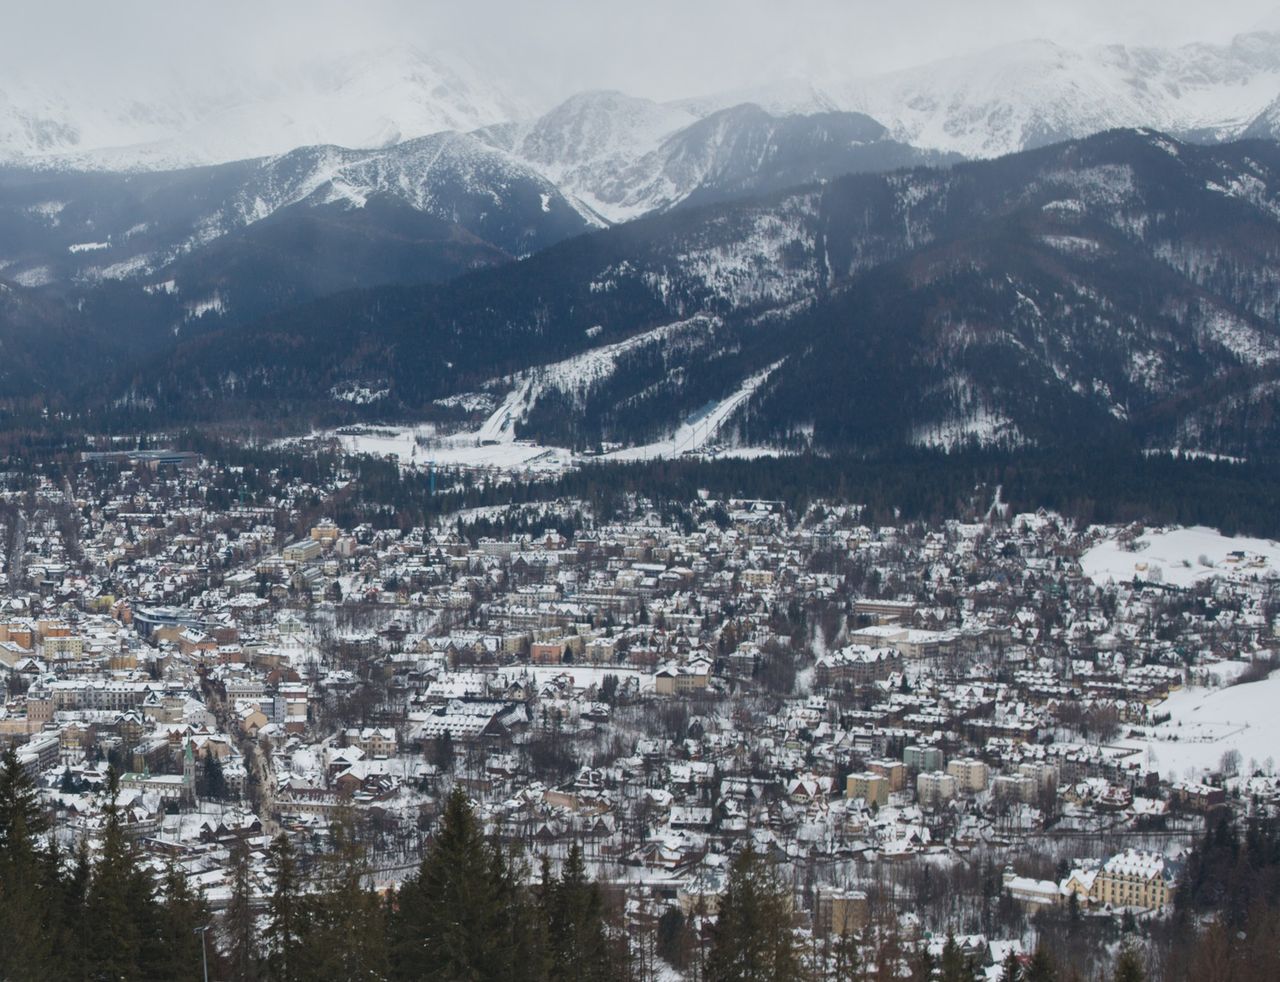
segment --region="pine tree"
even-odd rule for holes
[[[254,982],[258,977],[259,958],[255,944],[256,933],[252,905],[252,892],[248,849],[242,841],[236,841],[231,850],[231,895],[226,912],[224,924],[231,977],[236,982]]]
[[[163,901],[159,907],[157,919],[159,943],[154,957],[146,960],[146,976],[159,982],[163,980],[196,977],[200,974],[203,958],[201,929],[210,924],[211,914],[202,896],[192,890],[189,882],[179,866],[170,865],[163,879]]]
[[[229,797],[229,791],[222,765],[216,754],[211,751],[203,759],[200,778],[200,797],[215,801],[223,801]]]
[[[330,887],[302,904],[294,976],[300,979],[340,979],[356,982],[386,979],[388,973],[386,910],[380,898],[364,884],[370,874],[364,853],[351,829],[352,815],[339,816],[333,827],[333,853],[322,879]]]
[[[930,949],[929,945],[926,941],[920,945],[912,964],[912,972],[911,976],[912,982],[932,982],[936,966],[936,960]]]
[[[611,964],[604,920],[603,904],[597,884],[587,879],[580,847],[575,842],[571,847],[560,878],[544,887],[544,908],[550,952],[550,979],[577,982],[584,980],[607,980],[617,977]]]
[[[857,936],[852,930],[847,930],[836,937],[832,947],[832,970],[831,975],[833,982],[852,982],[863,978],[862,965]]]
[[[1138,953],[1133,947],[1126,945],[1121,951],[1117,959],[1113,977],[1115,982],[1145,982],[1146,976],[1141,959]]]
[[[1001,982],[1021,982],[1022,978],[1022,970],[1019,958],[1014,948],[1011,945],[1002,964],[1002,971]]]
[[[272,982],[292,982],[299,977],[296,971],[298,956],[300,921],[300,890],[296,860],[292,846],[287,836],[281,832],[273,841],[269,853],[274,873],[274,889],[268,905],[268,921],[266,931],[269,974]]]
[[[789,899],[763,859],[749,845],[731,864],[725,891],[721,898],[717,917],[712,933],[712,946],[707,960],[706,979],[710,982],[744,982],[772,980],[783,982],[802,978],[802,972],[799,954],[790,924],[791,918]]]
[[[82,840],[70,873],[62,882],[61,908],[57,918],[69,935],[80,930],[87,920],[87,909],[92,873],[92,864],[89,857],[87,843]],[[84,979],[89,973],[89,956],[86,944],[77,943],[68,945],[59,952],[58,962],[63,976],[68,979]]]
[[[416,875],[401,887],[391,926],[392,967],[395,978],[439,980],[472,979],[518,979],[535,977],[536,967],[529,935],[530,915],[522,900],[516,879],[500,850],[489,845],[462,791],[456,787],[447,801],[441,823]]]
[[[52,867],[38,840],[48,827],[39,806],[37,790],[11,746],[0,758],[0,937],[5,938],[0,950],[0,977],[17,980],[45,978],[52,968],[53,940],[60,925],[52,920],[58,915],[56,852]]]
[[[15,749],[11,745],[0,756],[0,854],[11,855],[18,851],[34,851],[34,840],[44,832],[47,827],[40,809],[37,789],[18,757]]]
[[[151,913],[146,908],[154,903],[149,877],[139,869],[136,852],[123,830],[116,801],[118,794],[118,776],[113,766],[108,771],[108,803],[105,807],[106,822],[87,897],[84,921],[91,978],[104,980],[133,979],[140,976],[144,926]]]
[[[940,962],[940,979],[944,982],[971,982],[974,978],[974,971],[971,962],[965,955],[952,933],[948,933]]]
[[[1057,982],[1058,975],[1056,963],[1046,946],[1038,945],[1022,974],[1022,982]]]

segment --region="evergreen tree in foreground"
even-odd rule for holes
[[[140,975],[141,923],[133,902],[137,894],[137,858],[134,848],[122,829],[116,800],[118,793],[118,776],[112,767],[108,773],[108,793],[111,801],[106,807],[106,822],[101,846],[92,869],[92,878],[86,905],[86,933],[93,960],[91,979],[131,979]]]
[[[765,861],[749,845],[731,864],[726,888],[720,900],[718,914],[712,933],[712,944],[706,967],[706,982],[789,982],[803,977],[799,954],[791,927],[790,899]]]
[[[1021,975],[1022,982],[1057,982],[1058,978],[1057,966],[1051,954],[1044,945],[1038,945]]]
[[[1021,963],[1014,947],[1010,946],[1002,963],[1002,971],[1001,982],[1021,982],[1022,976]]]
[[[36,789],[11,746],[0,759],[0,938],[0,977],[17,980],[41,978],[43,969],[51,964],[55,948],[51,945],[60,925],[53,922],[58,913],[56,849],[51,860],[40,845],[40,838],[47,829],[40,809]],[[54,880],[49,880],[50,862],[55,872]]]
[[[268,975],[272,982],[295,982],[299,977],[297,973],[299,950],[300,912],[300,886],[293,848],[287,836],[281,833],[273,840],[269,853],[274,875],[274,888],[268,907],[268,922],[266,931]]]
[[[538,959],[533,957],[532,920],[515,875],[502,851],[488,842],[461,789],[455,789],[447,801],[441,823],[416,876],[409,879],[400,890],[390,932],[393,977],[401,979],[446,980],[525,979],[538,977]]]
[[[608,982],[620,976],[612,962],[604,923],[603,902],[598,885],[587,878],[580,847],[573,843],[559,880],[549,879],[544,867],[544,887],[542,900],[550,960],[549,979],[568,982]]]
[[[236,842],[231,850],[232,891],[225,918],[226,939],[232,979],[236,982],[254,982],[258,977],[258,955],[255,944],[256,936],[252,899],[248,850],[243,842]]]

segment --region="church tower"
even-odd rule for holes
[[[184,798],[191,802],[195,802],[195,788],[196,768],[192,742],[188,741],[184,752],[183,773],[183,780]]]

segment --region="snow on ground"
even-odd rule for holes
[[[723,424],[750,398],[759,387],[782,362],[780,361],[747,378],[739,389],[707,411],[686,421],[667,439],[653,443],[612,452],[604,455],[601,459],[619,461],[630,461],[679,456],[688,451],[700,449],[714,438]]]
[[[1115,538],[1098,543],[1080,558],[1084,574],[1096,583],[1123,582],[1136,578],[1185,587],[1203,579],[1216,576],[1269,577],[1280,575],[1280,544],[1270,540],[1242,537],[1228,537],[1203,526],[1150,532],[1134,540],[1136,551],[1126,551]]]
[[[433,425],[349,427],[313,434],[303,439],[334,439],[348,453],[396,457],[402,465],[484,468],[513,471],[562,472],[585,460],[566,448],[545,446],[515,438],[517,426],[547,389],[554,388],[571,395],[584,394],[593,382],[610,376],[616,369],[618,356],[641,345],[664,342],[682,330],[702,328],[710,323],[706,318],[697,317],[663,326],[576,356],[489,383],[488,389],[501,385],[512,387],[476,430],[441,435]],[[593,459],[616,460],[642,460],[675,456],[692,451],[704,451],[712,456],[758,457],[778,453],[763,447],[725,448],[712,445],[723,424],[748,400],[781,362],[748,377],[737,391],[681,425],[668,439],[644,446],[627,448]]]
[[[1267,760],[1280,755],[1280,716],[1274,709],[1280,702],[1280,671],[1265,680],[1222,688],[1189,687],[1173,692],[1166,701],[1153,709],[1155,713],[1170,713],[1169,722],[1146,729],[1144,736],[1117,741],[1116,746],[1133,750],[1147,761],[1151,769],[1173,779],[1202,778],[1206,772],[1218,770],[1223,755],[1230,750],[1239,751],[1241,768],[1250,768],[1250,762],[1265,768]]]
[[[335,439],[346,453],[367,454],[381,457],[394,456],[402,465],[424,467],[431,465],[443,467],[490,468],[504,470],[528,470],[561,471],[573,464],[573,455],[564,448],[546,447],[527,441],[498,438],[490,438],[484,435],[493,417],[480,430],[442,436],[437,435],[434,425],[426,424],[409,427],[350,427],[313,435],[307,439]]]
[[[571,677],[575,686],[586,688],[593,684],[601,684],[606,675],[614,675],[622,681],[630,677],[636,677],[641,691],[652,691],[655,683],[654,673],[606,665],[586,665],[560,664],[543,666],[521,666],[519,674],[535,678],[539,683],[562,676],[567,675]]]

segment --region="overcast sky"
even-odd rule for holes
[[[644,0],[451,0],[368,0],[340,3],[329,0],[169,0],[143,3],[136,0],[7,0],[0,40],[0,80],[21,73],[30,79],[65,73],[109,86],[114,80],[164,78],[174,71],[191,74],[286,66],[301,60],[401,42],[460,53],[482,70],[504,75],[541,103],[587,88],[619,88],[634,94],[670,98],[734,88],[823,66],[836,75],[872,74],[1016,40],[1040,36],[1068,45],[1114,42],[1163,44],[1202,41],[1219,43],[1260,26],[1280,29],[1276,0],[1062,0]]]

